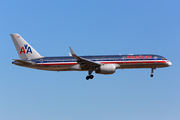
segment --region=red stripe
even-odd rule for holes
[[[169,61],[115,61],[113,62],[101,62],[99,63],[106,64],[128,64],[132,63],[133,64],[138,64],[136,63],[140,64],[151,63],[166,63]],[[37,65],[46,65],[44,66],[49,65],[75,65],[78,63],[44,63],[46,64],[41,63]]]
[[[124,61],[120,61],[118,62],[102,62],[100,63],[107,64],[122,64],[135,63],[168,63],[165,61],[126,61],[122,62]]]

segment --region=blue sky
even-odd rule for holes
[[[0,6],[0,12],[1,40],[0,49],[1,53],[0,82],[0,119],[5,120],[40,120],[38,119],[48,120],[113,120],[180,120],[180,99],[179,54],[180,50],[179,46],[180,42],[180,22],[179,6],[180,2],[177,0],[153,0],[149,1],[139,0],[123,0],[119,1],[113,0],[93,0],[89,1],[77,0],[55,0],[49,1],[43,0],[7,0],[2,0]],[[19,57],[10,37],[9,33],[18,33],[36,49],[42,56],[68,56],[70,45],[78,55],[105,55],[128,54],[156,54],[164,56],[171,61],[173,65],[168,68],[156,69],[153,79],[149,77],[151,69],[141,69],[117,70],[115,74],[111,75],[102,75],[96,74],[93,80],[85,81],[86,72],[55,72],[43,71],[20,67],[12,64],[13,59],[18,59]]]

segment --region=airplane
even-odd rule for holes
[[[149,68],[151,69],[151,73],[150,77],[153,77],[154,69],[159,68],[168,67],[172,65],[172,63],[164,57],[159,55],[149,54],[140,54],[134,55],[136,54],[122,55],[110,55],[90,56],[80,56],[76,55],[72,48],[70,46],[71,55],[69,52],[69,56],[55,57],[46,57],[42,56],[29,44],[18,34],[10,34],[11,37],[18,53],[20,59],[12,59],[15,60],[11,63],[13,64],[24,67],[32,68],[41,70],[56,71],[88,71],[88,75],[86,76],[86,80],[93,79],[94,77],[92,74],[93,71],[98,74],[104,74],[106,75],[115,73],[116,69],[121,69],[142,68]]]

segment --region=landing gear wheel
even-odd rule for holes
[[[86,80],[93,79],[95,77],[92,75],[88,76],[86,76]]]
[[[95,77],[92,75],[90,75],[89,78],[92,79]]]
[[[150,77],[153,77],[153,74],[151,74]]]
[[[89,80],[89,76],[86,76],[86,80]]]

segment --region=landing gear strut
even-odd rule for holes
[[[90,75],[86,76],[86,80],[93,79],[94,77],[95,76],[91,75],[93,71],[91,68],[88,72],[88,74]]]
[[[154,71],[156,68],[151,68],[151,73],[150,77],[151,77],[155,76],[153,75]]]

